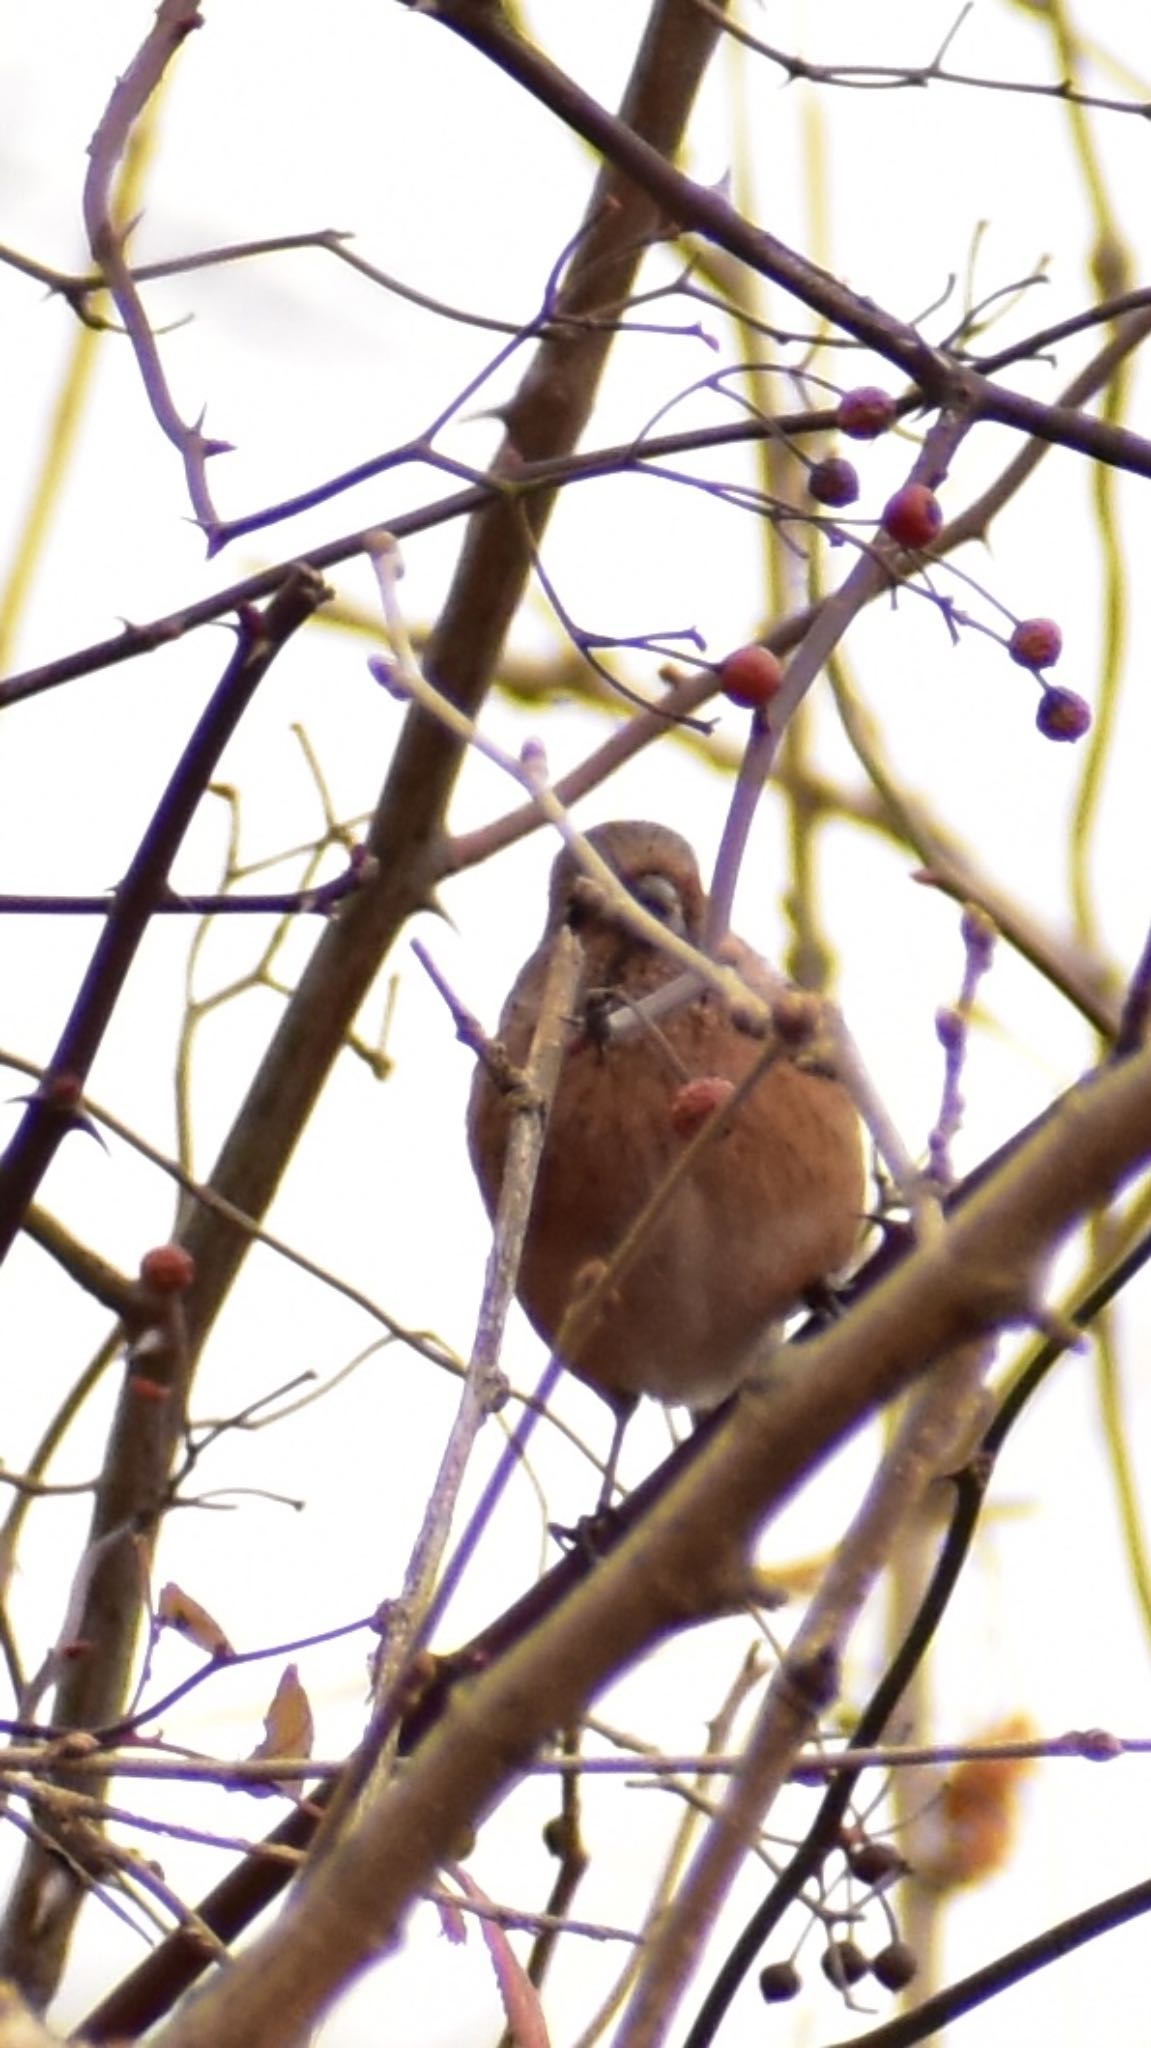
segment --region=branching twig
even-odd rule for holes
[[[669,1625],[683,1621],[714,1593],[718,1534],[721,1571],[730,1571],[732,1551],[809,1468],[883,1395],[890,1395],[930,1358],[1030,1308],[1033,1264],[1080,1215],[1109,1195],[1143,1158],[1142,1134],[1151,1115],[1151,1055],[1144,1053],[1085,1082],[1069,1112],[1057,1116],[927,1245],[839,1325],[808,1346],[798,1368],[767,1390],[745,1393],[729,1426],[719,1430],[652,1524],[610,1554],[550,1623],[469,1685],[467,1708],[431,1733],[406,1771],[332,1852],[300,1894],[299,1908],[259,1938],[165,2033],[164,2048],[206,2048],[231,2029],[252,2048],[271,2048],[285,2004],[307,2025],[399,1925],[408,1901],[472,1816],[491,1809],[546,1731],[567,1723],[609,1671],[615,1673]]]
[[[83,191],[83,214],[91,252],[131,340],[148,400],[160,428],[182,457],[192,509],[210,541],[217,517],[208,490],[205,467],[208,457],[228,450],[230,443],[209,439],[182,419],[170,395],[157,344],[123,249],[129,230],[115,226],[111,216],[113,178],[133,128],[188,34],[203,24],[195,0],[160,0],[155,22],[135,58],[119,78],[89,148],[90,164]]]

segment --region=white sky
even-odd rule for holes
[[[363,255],[415,287],[505,319],[528,315],[587,191],[586,152],[432,20],[391,5],[263,0],[214,9],[177,64],[135,253],[142,260],[275,233],[349,228]],[[979,294],[1048,268],[1009,332],[1059,318],[1086,302],[1090,226],[1060,110],[1050,102],[956,90],[807,96],[767,65],[718,59],[703,98],[688,167],[705,182],[725,175],[742,97],[767,225],[802,244],[812,232],[804,121],[820,120],[832,268],[896,312],[915,318],[963,271],[979,228]],[[418,313],[312,250],[169,282],[150,297],[164,352],[178,403],[237,446],[210,473],[225,513],[268,503],[412,434],[488,357],[492,338]],[[994,1518],[941,1652],[939,1734],[952,1740],[1019,1708],[1052,1733],[1073,1722],[1142,1732],[1148,1651],[1129,1598],[1087,1358],[1064,1367],[996,1480],[1013,1516]],[[307,1498],[304,1515],[256,1501],[235,1514],[174,1516],[161,1560],[246,1648],[365,1613],[396,1586],[454,1397],[396,1353],[368,1366],[331,1401],[260,1437],[226,1437],[203,1479]],[[467,1349],[486,1243],[460,1137],[469,1064],[403,944],[388,1086],[345,1061],[285,1186],[272,1227],[399,1315]],[[414,472],[375,484],[204,565],[175,457],[149,417],[126,345],[110,343],[9,667],[50,659],[363,522],[383,522],[442,487]],[[898,771],[975,850],[986,872],[1059,931],[1069,926],[1063,839],[1083,756],[1038,739],[1030,681],[974,631],[953,649],[934,610],[908,598],[861,621],[852,655]],[[0,744],[0,888],[75,891],[112,885],[231,643],[215,629],[14,710]],[[604,633],[696,626],[717,655],[760,623],[756,527],[702,499],[631,481],[573,492],[549,534],[546,560],[574,617]],[[44,0],[9,23],[0,88],[1,240],[62,269],[83,264],[79,202],[88,136],[151,16],[136,0]],[[840,994],[879,1084],[913,1149],[930,1127],[940,1084],[930,1022],[962,970],[954,909],[908,881],[908,861],[842,832],[823,850],[824,918],[842,959]],[[290,726],[303,721],[343,817],[370,807],[402,713],[368,679],[365,642],[315,628],[287,649],[222,767],[242,795],[244,844],[254,859],[314,835],[319,811]],[[1137,1758],[1104,1771],[1052,1762],[1033,1779],[1018,1866],[954,1915],[947,1968],[961,1971],[1144,1872],[1129,1818],[1148,1766]],[[1096,695],[1101,577],[1086,465],[1060,453],[963,566],[1015,613],[1056,613],[1067,647],[1058,680]],[[228,1413],[304,1371],[334,1372],[373,1335],[363,1315],[267,1256],[253,1258],[206,1361],[196,1412]],[[987,993],[992,1022],[971,1053],[961,1166],[997,1142],[1090,1058],[1089,1038],[1003,949]],[[65,308],[3,267],[1,580],[77,330]],[[488,1020],[542,920],[542,837],[443,892],[456,929],[425,919],[422,935],[465,1000]],[[1143,2043],[1139,1926],[1048,1972],[965,2025],[983,2048],[1022,2038],[1074,2043],[1104,2015],[1112,2048]],[[92,1095],[164,1147],[173,1141],[171,1074],[185,928],[154,932],[93,1077]],[[381,2008],[422,2041],[476,2040],[474,2011],[495,2009],[479,1944],[448,1954],[430,1922],[383,1978],[362,1988],[323,2034],[337,2048],[378,2040]],[[1119,966],[1132,960],[1146,922],[1146,700],[1126,689],[1094,865],[1100,935]],[[73,1142],[51,1170],[45,1201],[128,1269],[170,1226],[169,1186],[122,1147]],[[956,17],[952,5],[830,2],[745,11],[747,26],[782,46],[847,62],[925,62]],[[46,1058],[95,935],[93,923],[8,921],[0,1046]],[[5,1286],[20,1386],[63,1389],[99,1339],[104,1322],[20,1249]],[[671,746],[629,769],[580,816],[659,814],[714,857],[729,787]],[[590,441],[614,441],[734,351],[717,315],[718,357],[692,338],[631,338],[619,349]],[[279,1002],[262,990],[211,1018],[194,1071],[202,1167],[208,1165]],[[555,57],[609,102],[617,96],[644,8],[623,0],[567,8],[541,0],[529,18]],[[85,1507],[53,1503],[36,1517],[13,1604],[33,1658],[49,1640]],[[980,0],[950,52],[953,68],[1015,79],[1053,76],[1039,24]],[[1139,282],[1148,275],[1147,122],[1096,116],[1091,127]],[[537,1505],[522,1488],[448,1632],[454,1641],[514,1596],[540,1539]],[[172,1740],[250,1748],[270,1685],[246,1672],[217,1680],[169,1729]],[[353,1740],[361,1711],[365,1642],[355,1638],[305,1663],[325,1755]],[[1135,76],[1092,73],[1100,91],[1151,98],[1151,19],[1119,0],[1095,0],[1091,31]],[[769,798],[752,849],[737,922],[768,951],[781,943],[779,816]],[[772,1537],[777,1556],[813,1549],[853,1504],[869,1455],[857,1446]],[[692,1642],[675,1652],[661,1734],[673,1746],[699,1743],[716,1676]],[[415,623],[435,615],[459,538],[451,526],[408,547],[404,600]],[[594,1796],[593,1845],[605,1850],[580,1914],[626,1919],[617,1825]],[[92,1916],[76,1967],[73,2014],[137,1944],[105,1916]],[[223,850],[223,808],[205,803],[176,881],[210,888]],[[1146,641],[1137,479],[1119,489],[1132,568],[1129,676]],[[957,510],[1003,460],[1008,437],[984,429],[964,451],[944,497]],[[474,1868],[495,1897],[519,1892],[520,1832],[485,1834]],[[494,769],[478,761],[464,775],[452,821],[472,826],[513,801]],[[611,1959],[582,1949],[556,1976],[557,2040]],[[605,727],[574,709],[545,723],[552,771],[572,765]],[[855,453],[874,516],[912,452],[896,440]],[[253,929],[237,922],[209,940],[201,987],[226,980],[252,958]],[[586,1505],[587,1467],[566,1451],[548,1472],[550,1510],[564,1518]],[[17,1469],[44,1422],[41,1400],[8,1409],[0,1456]],[[625,1826],[637,1857],[669,1822],[666,1802],[631,1794]],[[62,1477],[93,1470],[106,1409],[100,1402],[61,1463]],[[1069,349],[1057,366],[1011,372],[1022,389],[1051,397],[1082,356]],[[482,464],[496,429],[483,417],[455,428],[444,445]],[[209,1859],[163,1846],[170,1881],[195,1898]],[[652,1412],[627,1447],[637,1477],[667,1439]],[[534,1379],[539,1346],[518,1323],[507,1362],[519,1385]],[[537,594],[515,644],[544,652],[554,629]],[[600,1405],[570,1387],[561,1410],[603,1443]],[[825,720],[819,742],[828,770],[857,785],[843,742]],[[851,2016],[811,1989],[820,2038],[849,2033]],[[372,579],[358,562],[333,577],[340,595],[370,607]],[[493,703],[490,731],[518,743],[538,722]],[[262,1832],[268,1813],[219,1800],[219,1826]],[[1136,1380],[1127,1392],[1138,1475],[1147,1396]],[[182,1645],[164,1645],[157,1684],[189,1668]],[[638,1682],[617,1712],[635,1726],[652,1706]],[[994,620],[992,604],[960,588],[957,601]],[[379,1029],[382,986],[363,1022]],[[1140,375],[1130,418],[1147,415]]]

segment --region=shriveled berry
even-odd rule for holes
[[[670,1110],[672,1126],[677,1135],[685,1139],[693,1137],[717,1109],[729,1100],[734,1091],[734,1083],[719,1076],[701,1076],[684,1083],[673,1096]]]
[[[881,523],[885,532],[901,546],[910,549],[921,549],[929,545],[939,533],[943,522],[942,509],[934,493],[925,484],[912,482],[905,485],[889,499],[883,511]]]
[[[1037,729],[1047,738],[1059,741],[1077,741],[1089,730],[1091,723],[1091,710],[1085,700],[1075,692],[1051,685],[1043,690],[1036,716]]]
[[[843,1939],[830,1943],[821,1958],[821,1966],[827,1979],[839,1989],[849,1988],[860,1981],[867,1973],[870,1966],[859,1947],[851,1940]]]
[[[894,1940],[873,1957],[870,1966],[872,1976],[885,1988],[891,1991],[903,1989],[917,1974],[918,1966],[917,1959],[909,1944],[900,1940]]]
[[[766,705],[776,696],[782,683],[783,671],[778,659],[768,648],[752,643],[734,651],[725,658],[718,670],[721,687],[730,701],[744,708],[758,708]]]
[[[1062,634],[1057,622],[1048,618],[1030,618],[1017,623],[1008,641],[1008,651],[1014,661],[1025,668],[1036,671],[1052,666],[1058,659],[1062,649]]]
[[[865,1840],[847,1851],[848,1866],[853,1876],[860,1882],[874,1888],[902,1873],[906,1867],[904,1859],[891,1844],[872,1840]]]
[[[808,476],[808,491],[817,502],[836,508],[848,506],[858,499],[860,492],[859,478],[854,465],[843,457],[826,457],[813,465]]]
[[[895,421],[897,413],[895,402],[889,394],[881,388],[864,386],[845,393],[838,403],[837,420],[842,432],[853,438],[864,440],[874,439],[888,431]]]
[[[153,1248],[144,1254],[140,1266],[140,1278],[149,1287],[159,1293],[182,1293],[188,1290],[195,1278],[195,1264],[190,1254],[181,1246],[170,1243]]]
[[[546,1821],[542,1830],[542,1840],[544,1848],[549,1854],[558,1859],[564,1855],[570,1845],[570,1827],[565,1815],[559,1814],[551,1817]]]
[[[801,1979],[796,1965],[788,1960],[765,1966],[759,1974],[759,1988],[764,2000],[770,2003],[789,2001],[799,1994],[801,1987]]]

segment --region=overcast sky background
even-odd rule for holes
[[[591,166],[582,147],[433,20],[390,4],[266,0],[213,8],[174,70],[135,250],[139,261],[276,233],[348,228],[360,253],[417,289],[500,318],[527,318],[583,205]],[[1004,92],[804,93],[768,66],[719,54],[702,98],[686,167],[707,183],[728,172],[741,105],[765,225],[811,247],[810,123],[819,122],[831,267],[892,311],[917,319],[963,270],[981,222],[977,296],[1049,267],[1009,331],[1054,320],[1086,303],[1091,224],[1058,106]],[[161,343],[178,403],[236,446],[210,472],[227,515],[267,504],[413,434],[487,360],[494,338],[417,311],[313,249],[165,282],[148,297]],[[996,1479],[1001,1501],[941,1645],[940,1735],[959,1740],[998,1715],[1024,1709],[1046,1733],[1097,1722],[1131,1735],[1145,1730],[1149,1657],[1129,1597],[1087,1358],[1062,1369]],[[453,1383],[397,1351],[381,1354],[332,1399],[261,1435],[224,1438],[204,1483],[263,1486],[308,1504],[172,1517],[160,1562],[247,1648],[369,1613],[397,1584],[455,1398]],[[271,1227],[406,1320],[467,1351],[487,1242],[460,1135],[469,1061],[403,943],[386,1087],[346,1059],[284,1187]],[[449,488],[413,471],[377,482],[205,564],[175,456],[149,416],[126,344],[104,345],[78,451],[6,668],[44,661]],[[1068,925],[1064,838],[1081,759],[1035,734],[1033,685],[974,631],[953,648],[935,610],[906,597],[860,621],[851,648],[901,778],[936,802],[991,875],[1058,930]],[[232,643],[216,628],[16,708],[0,743],[0,888],[75,892],[113,885]],[[700,499],[628,479],[573,491],[556,514],[545,557],[573,616],[605,634],[696,627],[715,656],[759,625],[760,539],[753,521]],[[920,1148],[939,1099],[931,1017],[956,991],[962,965],[955,908],[909,881],[907,860],[840,830],[822,850],[824,918],[842,960],[839,996],[909,1146]],[[46,0],[10,22],[0,86],[1,240],[63,270],[84,266],[80,200],[88,136],[152,15],[134,0]],[[303,722],[343,818],[369,809],[403,713],[368,677],[365,641],[317,626],[291,643],[225,759],[251,859],[294,847],[320,829],[318,801],[290,726]],[[959,1972],[1146,1871],[1130,1817],[1149,1765],[1137,1758],[1110,1768],[1048,1763],[1032,1779],[1018,1864],[954,1913],[947,1967]],[[1056,613],[1067,645],[1058,679],[1092,697],[1099,655],[1100,568],[1086,464],[1060,453],[963,566],[1017,614]],[[204,1365],[196,1413],[227,1414],[303,1372],[334,1373],[374,1335],[364,1314],[264,1253],[255,1253]],[[1089,1037],[1002,948],[969,1070],[961,1169],[1037,1109],[1092,1056]],[[488,1021],[539,927],[550,846],[541,835],[443,892],[455,926],[424,918],[421,934],[466,1002]],[[78,330],[66,307],[3,266],[1,584]],[[173,1144],[172,1061],[188,927],[155,928],[92,1080],[92,1095],[163,1148]],[[965,2023],[983,2048],[1024,2038],[1073,2043],[1104,2023],[1114,2048],[1144,2041],[1138,1923]],[[479,1944],[450,1952],[425,1914],[402,1956],[349,2000],[322,2035],[335,2048],[379,2039],[381,1996],[431,2043],[484,2039],[475,2009],[496,2010]],[[0,1457],[17,1469],[43,1425],[42,1386],[67,1387],[105,1322],[24,1247],[12,1258],[3,1314],[31,1402],[7,1407]],[[1120,966],[1133,961],[1147,919],[1147,694],[1127,690],[1095,860],[1100,939]],[[45,1202],[128,1270],[171,1226],[171,1186],[124,1147],[74,1140],[51,1169]],[[952,5],[833,1],[743,14],[771,42],[842,62],[924,63],[956,19]],[[91,920],[8,921],[0,1048],[46,1058],[94,940]],[[631,766],[579,816],[658,815],[714,857],[730,786],[670,744]],[[717,314],[718,357],[693,335],[630,337],[617,350],[589,441],[614,442],[734,350]],[[265,989],[228,1004],[205,1024],[194,1080],[200,1169],[208,1168],[280,1001]],[[553,56],[609,104],[617,100],[645,10],[627,0],[568,8],[541,0],[528,17]],[[30,1647],[55,1634],[61,1560],[74,1553],[87,1505],[57,1502],[36,1515],[12,1606]],[[538,1502],[520,1488],[446,1632],[456,1642],[514,1595],[540,1542]],[[979,0],[950,53],[953,68],[1010,79],[1054,76],[1039,24]],[[1147,122],[1095,115],[1091,124],[1140,283],[1148,275]],[[171,1722],[172,1740],[245,1750],[258,1739],[269,1673],[223,1674]],[[365,1637],[305,1660],[325,1756],[355,1740],[362,1712]],[[804,1555],[851,1511],[872,1453],[848,1451],[772,1535],[771,1555]],[[769,798],[753,837],[736,923],[769,953],[782,944],[780,817]],[[1098,90],[1151,99],[1151,21],[1118,0],[1097,0],[1090,27],[1134,74],[1091,73]],[[717,1684],[691,1641],[671,1651],[661,1739],[695,1748]],[[574,708],[541,720],[493,702],[488,730],[512,744],[542,730],[557,776],[606,729],[600,714]],[[592,1794],[589,1833],[602,1856],[580,1914],[612,1920],[629,1912],[615,1800]],[[404,605],[417,626],[436,615],[460,536],[451,525],[407,548]],[[63,2019],[78,2014],[137,1940],[100,1913],[90,1914]],[[183,887],[212,887],[225,844],[224,805],[207,801],[176,872]],[[473,1867],[494,1897],[523,1895],[518,1829],[490,1828]],[[475,760],[462,778],[452,822],[474,826],[515,801],[495,768]],[[1007,436],[982,428],[962,453],[944,497],[957,510],[1005,458]],[[252,960],[253,930],[237,920],[209,938],[199,985],[222,984]],[[894,439],[857,455],[872,516],[907,468],[912,449]],[[550,1511],[570,1519],[588,1502],[589,1466],[564,1448],[547,1468]],[[560,1964],[554,2010],[583,2003],[612,1960],[597,1949]],[[61,1460],[61,1476],[85,1476],[98,1460],[111,1386]],[[630,1855],[672,1825],[671,1801],[633,1795],[626,1812]],[[271,1809],[225,1798],[196,1802],[222,1830],[263,1832]],[[194,1899],[216,1861],[164,1843],[170,1881]],[[482,465],[497,429],[482,415],[454,426],[443,445]],[[538,591],[516,631],[520,651],[546,652],[556,631]],[[653,1411],[628,1444],[633,1477],[661,1452],[667,1424]],[[1021,389],[1053,397],[1079,355],[1013,373]],[[1148,600],[1133,553],[1130,672],[1141,668]],[[540,1347],[517,1322],[507,1364],[519,1386],[535,1379]],[[603,1447],[600,1404],[573,1386],[560,1410]],[[340,597],[372,609],[371,575],[356,561],[332,576]],[[652,1703],[639,1678],[604,1713],[637,1726]],[[1133,1455],[1144,1479],[1147,1394],[1128,1389]],[[848,2034],[852,2016],[812,1991],[820,2038]],[[859,780],[829,719],[819,740],[828,771]],[[190,1668],[183,1645],[163,1645],[155,1685]],[[1119,496],[1137,536],[1144,484],[1125,478]],[[479,415],[513,387],[516,365],[465,410]],[[299,965],[312,933],[293,936],[280,971]],[[1146,418],[1146,374],[1137,372],[1132,424]],[[686,327],[699,313],[671,300],[665,317]],[[954,321],[954,302],[926,323],[936,337]],[[383,983],[362,1025],[381,1026]],[[254,884],[292,886],[288,865]]]

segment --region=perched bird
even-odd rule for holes
[[[860,1230],[865,1190],[859,1122],[847,1092],[801,1035],[784,1045],[698,1154],[568,1366],[624,1416],[641,1393],[703,1411],[723,1400],[752,1370],[774,1323],[849,1259]],[[686,1147],[684,1107],[695,1093],[720,1099],[764,1059],[765,1041],[745,1027],[717,993],[699,991],[667,1013],[616,1036],[604,1028],[614,1011],[633,1007],[684,972],[661,948],[635,935],[566,848],[554,863],[545,933],[509,993],[498,1033],[509,1059],[520,1065],[529,1053],[554,935],[569,921],[585,949],[581,993],[548,1124],[516,1291],[536,1331],[553,1349],[570,1302],[607,1261]],[[695,857],[681,836],[658,824],[627,821],[600,825],[586,836],[629,893],[673,932],[698,946],[707,907]],[[472,1161],[489,1213],[498,1203],[513,1105],[485,1063],[478,1064],[467,1121]],[[759,992],[776,1001],[791,986],[742,942],[729,936],[719,955]]]

